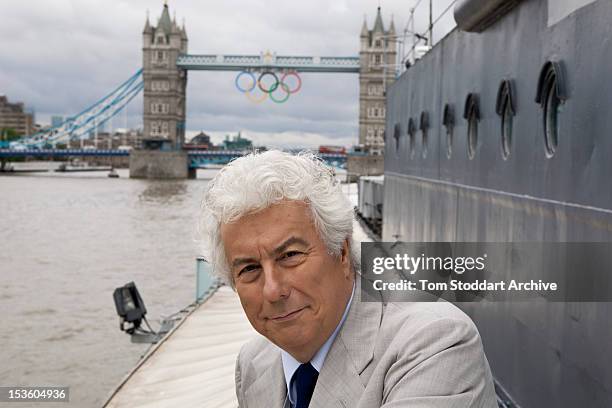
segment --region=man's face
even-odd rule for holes
[[[242,305],[251,324],[258,332],[302,362],[309,361],[335,329],[341,318],[352,290],[354,276],[350,265],[348,244],[345,242],[341,256],[336,257],[329,254],[312,221],[310,208],[306,203],[294,201],[283,201],[260,212],[245,216],[234,223],[221,225],[221,236],[234,283]]]

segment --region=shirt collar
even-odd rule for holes
[[[341,319],[334,331],[323,345],[317,352],[310,361],[313,367],[320,373],[325,359],[330,349],[332,344],[347,316],[355,291],[355,282],[354,280],[352,292]],[[294,390],[290,389],[290,382],[293,375],[302,363],[301,363],[283,349],[280,349],[283,368],[288,391],[289,399],[293,405],[295,400],[294,394]]]

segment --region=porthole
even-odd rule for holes
[[[509,157],[511,150],[513,123],[515,112],[512,81],[508,80],[503,80],[498,91],[496,106],[496,112],[501,118],[501,149],[502,157],[505,161]]]
[[[416,128],[414,122],[412,118],[410,118],[408,124],[407,132],[409,137],[409,150],[410,158],[414,158],[416,151]]]
[[[478,119],[473,110],[468,116],[468,155],[469,159],[473,159],[475,156],[478,137]]]
[[[511,149],[512,132],[513,124],[513,117],[514,115],[510,106],[510,104],[506,104],[502,116],[502,156],[504,160],[508,159]]]
[[[399,151],[400,137],[400,124],[398,123],[396,123],[394,127],[394,135],[396,152]]]
[[[470,160],[475,157],[478,143],[478,129],[479,115],[478,98],[476,94],[471,93],[467,96],[464,111],[464,117],[467,121],[467,144],[468,156]]]
[[[537,92],[535,101],[540,104],[542,111],[542,118],[545,153],[548,158],[553,157],[558,146],[559,138],[559,116],[561,112],[563,104],[566,98],[564,79],[561,63],[548,61],[543,67],[540,73]]]
[[[447,158],[451,159],[452,151],[453,134],[454,120],[454,116],[452,108],[449,104],[444,105],[443,117],[442,122],[446,130],[446,152]]]
[[[546,91],[544,114],[545,142],[546,152],[548,157],[552,157],[554,154],[558,145],[558,117],[561,104],[555,90],[555,85],[553,81],[549,86]]]
[[[427,112],[423,111],[421,114],[420,119],[420,128],[422,136],[422,158],[426,158],[427,157],[428,149],[428,133],[429,121]]]

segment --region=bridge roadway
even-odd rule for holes
[[[73,157],[98,157],[121,156],[130,156],[130,150],[108,149],[0,149],[0,159],[33,157],[38,158]],[[189,168],[199,168],[206,165],[215,164],[221,165],[229,163],[232,159],[240,157],[249,153],[249,151],[225,150],[216,151],[198,150],[186,150],[189,161]],[[345,168],[347,155],[338,153],[318,153],[318,156],[328,164],[334,167],[341,168]]]

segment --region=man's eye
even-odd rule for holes
[[[282,260],[287,259],[289,259],[302,255],[303,253],[299,251],[289,251],[285,253],[281,256],[281,258]]]
[[[245,267],[238,273],[238,276],[242,275],[244,273],[253,271],[259,268],[259,266],[257,265],[249,265]]]

